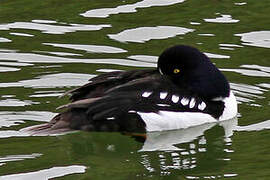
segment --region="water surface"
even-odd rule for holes
[[[269,151],[270,125],[270,59],[269,43],[270,35],[269,20],[270,2],[266,0],[256,1],[217,1],[173,0],[92,1],[80,0],[75,2],[62,0],[54,1],[27,0],[23,3],[18,0],[1,0],[0,5],[0,170],[0,179],[172,179],[266,179],[270,176],[269,165],[270,155]],[[68,102],[68,97],[56,98],[70,89],[84,84],[91,78],[101,73],[119,70],[139,69],[156,67],[157,58],[164,49],[175,44],[185,44],[195,46],[205,53],[227,77],[236,96],[239,106],[238,118],[218,124],[208,124],[192,128],[165,132],[155,132],[144,135],[138,134],[74,132],[70,134],[54,136],[30,136],[19,129],[49,121],[57,112],[55,108]]]

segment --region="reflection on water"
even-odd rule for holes
[[[1,111],[0,114],[1,121],[0,122],[0,128],[3,127],[8,127],[24,123],[24,120],[31,120],[41,122],[48,122],[50,119],[56,115],[56,113],[49,112],[43,111],[25,111],[21,112],[5,111]]]
[[[181,27],[167,26],[158,26],[156,27],[141,27],[133,29],[128,29],[121,32],[117,34],[109,34],[108,36],[112,39],[122,42],[132,42],[143,43],[150,40],[155,39],[165,39],[179,35],[183,35],[187,33],[195,31],[192,29],[185,28]]]
[[[45,88],[60,87],[64,87],[79,86],[88,82],[89,79],[96,76],[97,75],[82,74],[76,73],[58,73],[60,74],[55,74],[43,75],[38,77],[34,79],[28,80],[23,80],[18,82],[6,83],[0,83],[0,87],[18,87],[37,88]]]
[[[236,23],[240,21],[236,19],[232,19],[231,15],[226,15],[220,14],[221,17],[218,17],[214,19],[204,19],[205,22],[218,23]],[[217,14],[219,14],[218,12]]]
[[[107,24],[99,25],[94,25],[76,24],[69,24],[68,26],[64,25],[59,25],[43,24],[31,22],[13,22],[15,23],[4,24],[0,24],[0,30],[20,29],[34,30],[38,30],[43,32],[41,33],[54,34],[64,34],[69,32],[84,31],[94,31],[99,30],[106,27],[110,27],[112,26]]]
[[[7,67],[0,66],[0,72],[4,72],[15,71],[19,71],[20,69],[19,68],[15,68]]]
[[[11,61],[23,62],[28,63],[82,63],[101,64],[108,64],[112,65],[112,64],[125,66],[144,67],[154,67],[157,65],[156,64],[141,62],[124,59],[114,59],[110,58],[106,59],[84,59],[70,58],[53,56],[49,56],[31,53],[0,53],[0,60]]]
[[[263,93],[268,90],[266,90],[257,86],[248,85],[244,84],[230,83],[230,85],[232,89],[236,96],[236,98],[238,102],[238,104],[245,103],[255,102],[255,98],[259,99],[263,99],[264,98]],[[261,106],[261,105],[253,103],[249,104],[255,106]]]
[[[18,36],[30,37],[33,37],[35,35],[23,33],[16,33],[12,32],[8,34]]]
[[[260,71],[256,70],[244,69],[221,69],[222,71],[233,72],[239,73],[243,75],[249,76],[260,77],[270,77],[270,73]]]
[[[0,37],[0,43],[3,42],[10,42],[12,41],[6,38]]]
[[[205,131],[211,128],[217,124],[215,123],[209,123],[211,124],[206,124],[185,129],[180,130],[172,131],[159,132],[147,133],[146,140],[141,150],[139,151],[167,151],[171,150],[175,151],[179,150],[182,151],[182,149],[180,149],[174,146],[174,145],[179,144],[190,142],[197,138],[198,137],[204,134]],[[224,127],[225,137],[229,137],[234,133],[232,132],[237,124],[237,119],[233,119],[221,123],[220,126]]]
[[[0,156],[0,163],[3,165],[7,163],[5,162],[20,161],[27,159],[33,159],[41,156],[43,154],[34,153],[33,154],[25,155],[10,155],[3,157]]]
[[[241,41],[243,41],[243,43],[241,44],[245,45],[259,47],[270,48],[270,31],[255,31],[253,32],[243,33],[239,34],[235,34],[235,36],[239,36],[241,37]]]
[[[147,8],[157,6],[167,6],[175,4],[184,2],[184,0],[143,0],[143,1],[132,4],[122,5],[115,8],[106,8],[96,9],[90,10],[86,12],[81,14],[82,16],[86,17],[90,17],[105,18],[109,16],[109,15],[123,13],[132,13],[137,12],[136,9],[139,8]],[[125,2],[124,0],[123,2]]]
[[[213,123],[181,130],[162,132],[147,133],[146,139],[142,148],[139,152],[141,152],[141,163],[146,168],[149,173],[160,173],[161,176],[165,176],[172,175],[177,170],[184,170],[185,174],[189,174],[189,170],[195,171],[202,168],[206,171],[210,168],[209,165],[205,168],[206,163],[211,164],[211,169],[212,168],[221,168],[230,160],[227,156],[233,151],[231,148],[232,142],[229,137],[232,136],[234,130],[237,125],[237,118],[223,122],[218,126]],[[216,178],[224,177],[226,175],[220,174],[211,174]],[[159,151],[159,153],[152,154],[144,153],[148,151]],[[205,178],[198,176],[192,176],[195,178]]]
[[[43,43],[44,45],[48,45],[56,47],[68,48],[78,50],[83,50],[88,52],[99,53],[122,53],[127,52],[127,51],[120,48],[113,47],[109,46],[105,46],[89,45],[72,44],[64,44],[48,43]]]
[[[4,100],[0,100],[0,107],[4,107],[6,106],[11,107],[22,106],[26,106],[34,104],[40,104],[39,102],[35,102],[28,100],[21,101],[17,99],[6,99]]]
[[[60,177],[71,174],[80,173],[84,173],[86,169],[86,167],[85,166],[75,165],[70,165],[72,166],[60,167],[54,167],[33,172],[24,173],[7,175],[5,176],[0,176],[1,179],[6,180],[12,180],[33,179],[46,180],[54,178]]]

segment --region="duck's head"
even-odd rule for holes
[[[197,49],[196,48],[184,45],[177,45],[167,49],[159,56],[158,63],[158,70],[162,75],[166,75],[172,79],[172,80],[180,85],[185,85],[191,90],[200,95],[208,98],[225,97],[229,96],[230,88],[228,82],[225,77],[216,67],[205,54],[204,54]]]
[[[183,45],[177,45],[167,49],[159,56],[158,63],[158,69],[160,73],[166,75],[174,77],[180,76],[195,69],[206,61],[210,60],[201,52],[197,49],[189,46]]]

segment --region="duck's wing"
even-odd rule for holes
[[[86,84],[82,86],[71,90],[65,93],[64,95],[69,94],[71,95],[70,100],[75,101],[81,100],[83,99],[100,97],[104,95],[104,93],[110,89],[133,80],[136,79],[146,77],[151,75],[157,73],[157,71],[152,69],[149,69],[145,70],[141,70],[121,71],[116,71],[102,74],[95,77],[89,80],[89,83]]]
[[[121,121],[121,118],[126,116],[124,114],[136,112],[145,113],[158,113],[162,111],[165,112],[198,112],[211,115],[212,117],[216,118],[220,117],[224,109],[224,103],[221,101],[213,101],[201,98],[187,89],[176,86],[165,76],[157,75],[153,75],[143,78],[137,79],[110,89],[104,93],[104,96],[91,102],[88,105],[84,104],[87,111],[87,115],[91,117],[93,121],[103,120],[108,119],[115,119]]]

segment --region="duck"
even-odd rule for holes
[[[208,123],[218,123],[222,121],[231,119],[237,116],[237,104],[236,99],[225,76],[221,72],[211,61],[206,55],[196,48],[188,45],[175,45],[164,50],[158,58],[157,67],[152,69],[139,69],[124,71],[116,71],[104,73],[90,79],[88,83],[80,87],[68,91],[63,95],[70,95],[70,103],[63,105],[59,107],[62,111],[45,124],[37,125],[27,129],[35,133],[54,132],[58,132],[72,130],[117,132],[126,132],[141,133],[159,131],[165,131],[179,129],[183,129]]]

